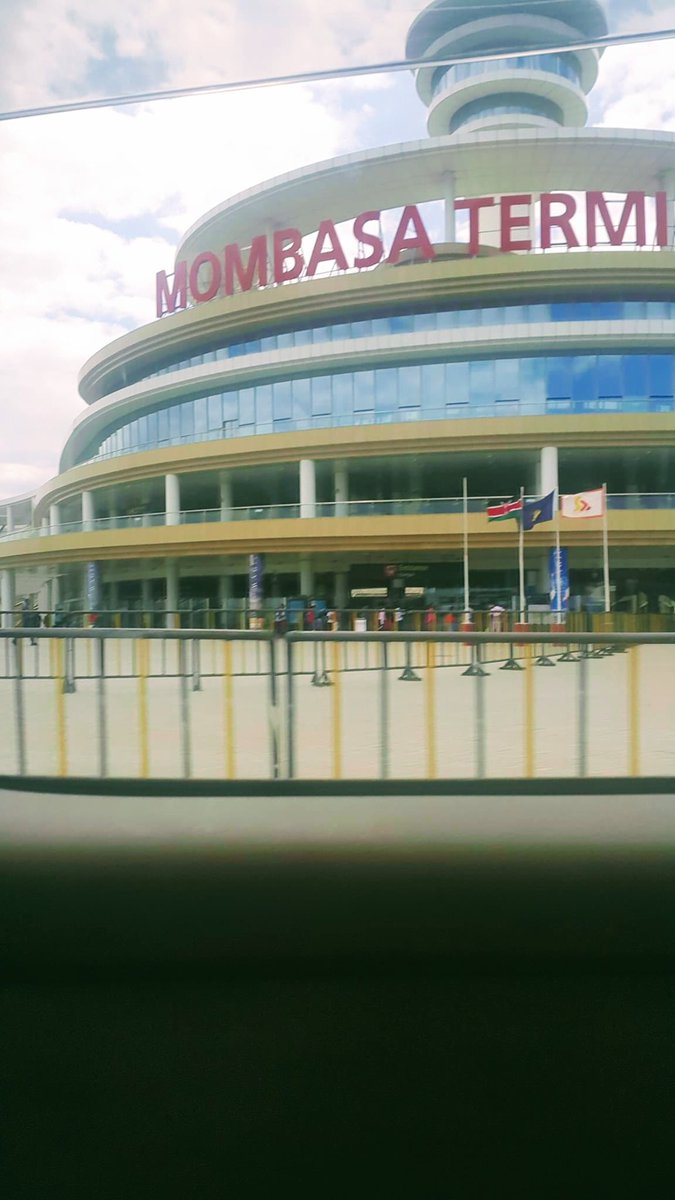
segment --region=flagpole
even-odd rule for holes
[[[519,532],[519,580],[520,602],[520,622],[525,624],[525,592],[524,569],[524,489],[521,485],[520,494],[520,499],[521,505],[519,517],[520,517]]]
[[[464,562],[464,608],[465,614],[469,614],[470,608],[469,562],[468,518],[468,482],[467,477],[463,477],[463,540]],[[469,620],[468,615],[465,615],[465,620]]]
[[[608,515],[607,492],[607,484],[603,483],[603,563],[604,585],[605,613],[609,613],[611,609],[608,539]]]

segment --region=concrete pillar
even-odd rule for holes
[[[456,241],[456,214],[455,210],[456,190],[456,186],[454,173],[450,172],[445,177],[444,214],[444,240],[451,243]]]
[[[299,466],[300,513],[301,518],[312,518],[316,516],[316,482],[315,463],[311,460],[301,460]]]
[[[232,480],[229,472],[223,471],[219,473],[220,504],[221,520],[226,521],[231,519],[232,507]]]
[[[334,515],[337,517],[343,517],[348,515],[349,488],[349,480],[347,466],[343,463],[336,463],[334,467],[334,494],[335,506]]]
[[[338,610],[343,610],[348,607],[349,601],[348,571],[336,572],[335,579],[335,605]]]
[[[2,628],[12,628],[14,624],[15,588],[15,576],[13,571],[9,569],[3,569],[0,573],[0,610],[2,622]]]
[[[152,579],[145,577],[141,581],[141,606],[144,613],[150,612],[152,608]]]
[[[49,532],[53,535],[58,533],[60,528],[60,519],[59,504],[51,504],[49,510]]]
[[[40,536],[44,536],[48,535],[50,531],[49,526],[49,519],[46,517],[42,517],[40,525]]]
[[[314,572],[309,558],[303,558],[300,562],[300,594],[308,598],[312,598],[314,591]]]
[[[542,496],[548,495],[552,491],[557,493],[559,485],[558,470],[558,449],[554,446],[546,446],[541,448],[537,479],[537,495]]]
[[[174,474],[167,474],[165,477],[165,523],[167,526],[172,525],[178,525],[180,522],[180,488],[179,477]]]
[[[81,496],[81,518],[83,531],[91,532],[94,527],[95,514],[93,493],[90,491],[84,491]]]
[[[176,561],[170,559],[166,561],[166,628],[178,628],[178,620],[177,616],[179,597],[179,584],[178,565]]]
[[[8,505],[6,511],[5,532],[10,533],[14,532],[15,525],[14,518],[14,511],[12,507]]]

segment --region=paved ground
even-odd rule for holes
[[[488,777],[520,777],[527,773],[527,672],[500,671],[500,661],[488,664],[489,675],[480,681],[462,675],[464,648],[438,650],[438,667],[426,670],[425,648],[414,648],[420,682],[401,682],[404,647],[391,648],[386,693],[387,710],[386,767],[391,778],[474,777],[480,756],[479,698],[482,691],[485,771]],[[194,777],[211,777],[268,778],[271,771],[271,724],[277,729],[282,772],[286,769],[286,682],[281,675],[276,720],[271,722],[265,645],[232,645],[231,685],[223,674],[226,662],[222,645],[211,643],[201,649],[201,690],[193,691],[191,675],[186,686],[191,767]],[[294,692],[296,771],[297,777],[375,778],[382,769],[382,673],[376,669],[376,647],[356,644],[339,647],[339,685],[312,687],[313,647],[300,648]],[[50,673],[58,663],[50,643],[26,650],[22,685],[28,773],[33,774],[98,774],[97,695],[94,646],[83,642],[76,644],[77,691],[66,696]],[[532,764],[537,777],[576,775],[580,750],[579,708],[581,667],[577,662],[532,668]],[[629,654],[587,661],[586,746],[588,775],[619,776],[631,771]],[[641,648],[638,652],[637,758],[641,774],[675,775],[675,646]],[[181,716],[181,692],[175,643],[166,652],[158,642],[151,647],[146,693],[148,773],[154,777],[180,776],[184,769],[185,726]],[[107,653],[106,722],[110,775],[137,776],[143,766],[143,686],[136,676],[131,641],[111,644]],[[16,681],[2,676],[6,650],[0,646],[0,774],[17,770]],[[335,680],[334,647],[328,646],[326,664],[330,679]],[[228,685],[231,689],[232,719],[228,724]],[[333,739],[339,733],[339,753]]]

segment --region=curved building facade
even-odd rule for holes
[[[63,449],[59,474],[35,495],[0,503],[0,608],[9,615],[22,595],[43,607],[146,613],[172,621],[180,611],[209,611],[214,622],[228,622],[248,604],[254,574],[256,596],[273,606],[295,595],[350,609],[386,595],[400,603],[461,606],[465,525],[469,538],[474,606],[517,590],[516,528],[487,524],[487,500],[608,487],[612,602],[652,605],[675,592],[675,497],[669,492],[675,456],[675,136],[667,133],[586,128],[587,96],[596,81],[600,51],[586,47],[608,31],[598,0],[558,0],[549,4],[460,4],[435,0],[414,20],[407,42],[420,98],[428,109],[429,140],[358,153],[267,181],[206,213],[183,237],[173,271],[157,275],[157,320],[107,346],[84,365],[79,382],[85,407]],[[568,558],[572,601],[593,598],[602,569],[598,522],[569,522],[560,532]],[[552,528],[544,525],[526,537],[528,595],[541,599],[547,591]]]

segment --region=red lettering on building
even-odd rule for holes
[[[550,193],[541,195],[540,210],[541,232],[541,249],[550,249],[553,244],[552,229],[559,229],[562,233],[567,248],[578,248],[580,244],[571,222],[577,211],[577,204],[575,198],[569,194],[559,193]],[[560,213],[553,214],[552,209],[553,205],[561,205],[564,210]]]
[[[327,262],[334,262],[338,270],[344,271],[348,269],[348,263],[342,247],[336,227],[332,220],[321,221],[310,259],[306,271],[307,277],[313,277],[320,263]]]
[[[495,202],[493,197],[485,197],[483,198],[468,198],[455,201],[455,211],[462,211],[467,210],[469,214],[469,236],[468,255],[473,256],[478,255],[480,246],[480,214],[482,209],[494,206]]]
[[[222,272],[220,260],[214,253],[207,251],[198,255],[192,262],[189,273],[189,291],[196,304],[212,300],[220,291],[222,280]],[[207,280],[205,286],[201,288],[200,273],[203,267],[210,268],[207,272]]]
[[[225,246],[222,257],[211,251],[200,252],[192,262],[178,261],[173,276],[162,271],[156,275],[156,304],[158,317],[186,308],[190,300],[198,305],[223,294],[229,296],[256,288],[315,276],[321,264],[332,263],[338,271],[376,267],[385,257],[379,211],[367,211],[356,217],[351,228],[358,248],[350,264],[335,221],[326,218],[319,225],[307,263],[302,251],[303,231],[293,228],[276,231],[270,240],[264,235],[255,236],[247,250],[234,243]],[[592,191],[585,196],[586,233],[584,242],[577,218],[581,216],[575,196],[565,193],[543,193],[540,198],[540,246],[544,251],[560,245],[573,250],[584,244],[591,248],[602,242],[616,248],[627,244],[647,246],[647,216],[652,244],[663,249],[672,243],[672,201],[663,190],[654,194],[648,209],[646,192],[631,191],[615,203],[622,208],[616,222],[604,192]],[[529,193],[499,197],[499,246],[503,252],[531,251],[534,246],[533,198]],[[404,252],[413,252],[418,259],[433,260],[436,253],[417,205],[404,207],[386,261],[396,265]],[[481,246],[481,218],[484,210],[496,207],[495,196],[461,198],[455,201],[455,212],[468,214],[468,254],[477,256]],[[377,223],[377,231],[367,228]]]
[[[156,309],[157,317],[161,317],[166,314],[172,314],[178,309],[184,309],[187,305],[187,263],[184,259],[176,264],[175,272],[171,278],[173,283],[169,284],[169,278],[163,270],[156,274]]]
[[[358,270],[378,265],[384,256],[384,248],[382,238],[378,235],[368,232],[365,228],[366,224],[376,221],[379,227],[381,216],[380,211],[369,211],[358,216],[354,222],[353,231],[354,237],[360,244],[371,248],[371,254],[364,256],[357,256],[354,260],[354,266]]]
[[[249,249],[246,263],[244,263],[240,247],[234,243],[226,245],[224,253],[224,285],[225,294],[229,296],[233,295],[237,289],[237,283],[240,291],[244,292],[253,289],[257,278],[257,287],[266,287],[268,282],[268,265],[267,238],[263,234],[253,239]]]
[[[277,284],[297,279],[301,275],[304,267],[304,261],[301,250],[302,240],[302,233],[296,229],[286,229],[273,233],[273,244],[274,280]],[[291,258],[292,266],[287,268],[285,264]]]
[[[418,250],[425,260],[435,259],[435,251],[416,205],[404,207],[387,261],[393,264],[397,263],[401,253],[405,250]],[[408,226],[412,226],[412,233],[408,234]]]
[[[587,193],[587,245],[591,248],[599,244],[598,231],[598,216],[608,236],[609,244],[613,246],[620,246],[624,244],[631,215],[635,213],[635,234],[634,245],[646,246],[646,209],[644,192],[628,192],[625,198],[618,226],[614,225],[604,193],[593,191]]]
[[[521,250],[532,250],[532,238],[515,239],[513,235],[515,230],[522,229],[530,230],[530,207],[532,199],[531,193],[511,196],[503,196],[500,200],[500,211],[501,233],[500,247],[503,252],[511,252]],[[528,210],[526,215],[514,213],[513,208],[527,206]]]
[[[656,244],[661,248],[668,248],[670,243],[668,195],[665,192],[661,191],[656,193],[655,197],[656,237]]]

